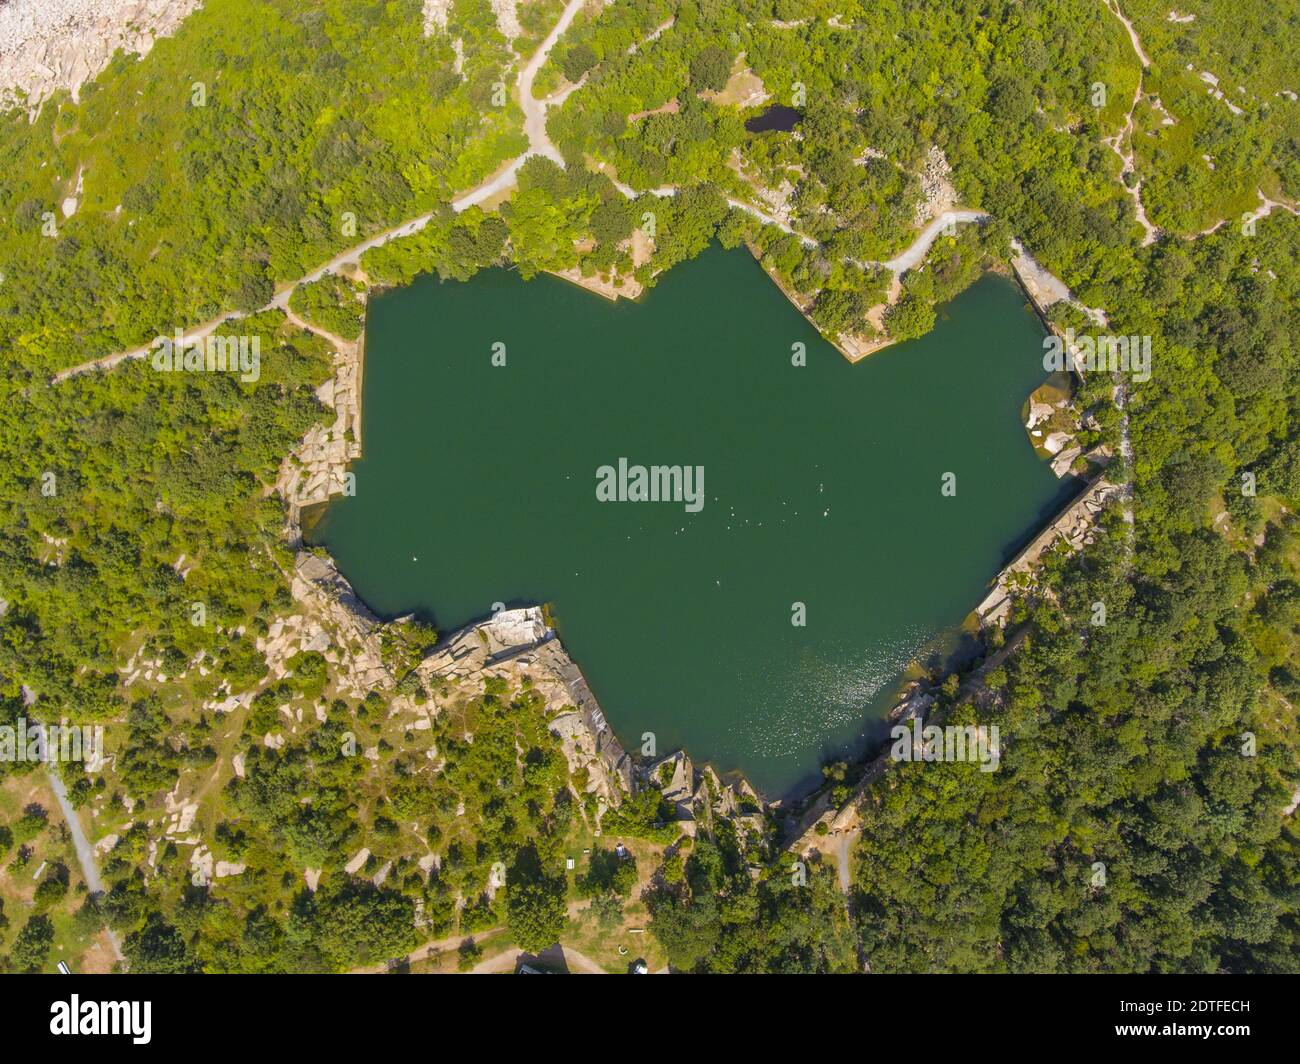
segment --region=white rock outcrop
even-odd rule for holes
[[[496,18],[499,30],[510,41],[523,35],[523,30],[517,16],[517,0],[490,0],[491,6]]]
[[[199,0],[11,0],[0,6],[0,110],[25,105],[33,117],[43,101],[60,89],[68,89],[76,101],[81,86],[99,73],[118,49],[144,56],[158,37],[170,36],[199,5]]]
[[[332,496],[348,491],[348,465],[361,455],[361,409],[360,405],[361,347],[359,342],[335,344],[334,375],[320,386],[316,394],[323,405],[334,410],[333,424],[315,424],[281,465],[276,486],[289,505],[292,522],[297,525],[303,507],[327,501]]]
[[[451,0],[424,0],[423,9],[423,30],[425,37],[430,36],[434,29],[446,31],[451,5]]]

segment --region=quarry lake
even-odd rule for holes
[[[723,771],[739,769],[769,797],[790,793],[818,775],[821,761],[850,749],[883,718],[916,656],[948,648],[996,571],[1073,492],[1036,456],[1019,418],[1026,395],[1044,380],[1041,327],[1012,282],[990,275],[943,309],[934,332],[850,365],[795,310],[745,251],[715,248],[669,272],[640,302],[609,302],[563,281],[493,269],[464,284],[426,277],[370,303],[363,394],[363,458],[355,464],[356,495],[333,502],[314,531],[363,599],[384,617],[418,610],[446,632],[491,613],[494,604],[550,603],[562,639],[625,745],[634,750],[653,731],[661,754],[679,746]],[[639,501],[637,466],[681,467],[646,479],[678,501]],[[792,344],[806,344],[806,366],[792,365]],[[955,473],[956,495],[941,494],[944,474]]]

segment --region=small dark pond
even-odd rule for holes
[[[761,113],[754,116],[745,122],[745,129],[752,133],[775,131],[789,132],[794,129],[802,119],[803,115],[801,111],[790,107],[778,104],[769,107]]]

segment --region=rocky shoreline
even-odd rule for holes
[[[747,816],[763,817],[771,808],[742,777],[728,783],[710,766],[696,767],[683,750],[658,759],[630,755],[618,740],[580,670],[546,622],[540,605],[500,612],[447,634],[414,669],[428,689],[442,681],[475,682],[498,677],[516,687],[526,683],[543,696],[551,730],[561,742],[572,774],[587,780],[587,792],[595,794],[604,808],[615,808],[647,783],[668,762],[674,763],[672,795],[664,795],[677,809],[682,825],[744,809]],[[341,690],[360,698],[373,688],[395,689],[397,679],[383,662],[380,635],[385,623],[371,612],[324,551],[299,550],[291,582],[292,597],[306,610],[275,624],[261,648],[274,669],[300,650],[321,649],[336,668]],[[317,389],[318,400],[335,414],[331,425],[314,425],[284,460],[275,486],[289,510],[285,534],[291,545],[300,549],[302,508],[326,502],[347,489],[350,463],[361,456],[361,393],[363,338],[352,344],[328,336],[335,349],[334,375]],[[308,324],[290,315],[295,324],[310,329]]]
[[[473,690],[489,679],[502,679],[513,689],[526,688],[541,695],[549,729],[560,742],[572,779],[582,781],[586,794],[594,795],[600,810],[617,809],[629,797],[653,783],[673,808],[681,831],[694,836],[697,825],[721,816],[745,821],[747,826],[760,833],[770,807],[742,777],[727,782],[710,765],[696,766],[683,750],[660,757],[645,757],[627,752],[613,731],[580,670],[547,623],[540,605],[506,610],[451,632],[413,667],[425,690],[445,689],[448,683]],[[258,643],[275,668],[301,650],[320,649],[336,668],[343,692],[360,698],[376,687],[395,691],[397,678],[383,662],[381,632],[386,624],[370,612],[332,562],[318,553],[299,551],[292,583],[293,599],[305,607],[304,616],[296,615],[274,625],[267,639]],[[389,712],[421,711],[408,699],[398,694]]]
[[[714,815],[751,820],[755,829],[783,805],[780,800],[767,801],[737,773],[727,783],[710,765],[697,766],[683,750],[659,758],[629,755],[612,730],[579,669],[546,622],[539,606],[501,612],[449,634],[415,669],[427,686],[439,680],[474,681],[497,677],[517,686],[526,681],[543,695],[552,732],[560,739],[572,773],[583,780],[604,808],[617,808],[622,801],[653,781],[678,812],[680,824],[710,823]],[[334,375],[316,391],[321,403],[335,413],[332,425],[315,425],[283,463],[276,487],[290,508],[286,537],[300,547],[302,510],[348,490],[350,463],[361,456],[361,391],[363,338],[346,343],[289,314],[291,322],[329,338],[335,350]],[[327,620],[341,649],[334,663],[348,675],[344,686],[361,697],[373,687],[393,688],[397,679],[383,666],[378,634],[384,624],[369,611],[327,556],[300,551],[293,579],[293,597]],[[1060,539],[1076,550],[1090,539],[1096,519],[1120,489],[1099,477],[990,582],[990,591],[975,611],[981,625],[1005,624],[1013,591],[1027,584],[1040,557]],[[796,849],[822,848],[853,829],[855,798],[839,809],[831,803],[829,789],[808,796],[783,834]],[[1043,284],[1031,285],[1034,270],[1014,261],[1013,271],[1044,321],[1047,307],[1069,294],[1045,293]],[[892,720],[922,715],[933,698],[913,682],[889,715]],[[868,762],[867,779],[882,770],[879,757]],[[279,656],[290,656],[299,648],[291,641]],[[297,632],[275,633],[282,640]]]
[[[1003,569],[994,580],[990,591],[975,610],[982,624],[1003,623],[1009,613],[1013,592],[1024,588],[1031,582],[1033,572],[1044,555],[1060,541],[1064,541],[1071,552],[1080,550],[1095,538],[1097,522],[1109,502],[1122,498],[1122,488],[1100,476],[1092,482],[1050,523],[1037,534]]]
[[[415,668],[427,688],[435,689],[440,681],[477,683],[490,678],[503,679],[513,687],[525,685],[543,696],[550,731],[561,741],[572,779],[585,780],[585,793],[595,795],[600,809],[617,809],[625,799],[652,785],[675,812],[675,822],[682,832],[693,837],[701,823],[708,831],[714,817],[726,817],[761,835],[770,807],[743,777],[724,778],[709,765],[697,766],[682,749],[661,757],[628,752],[613,731],[580,670],[549,625],[540,605],[499,611],[490,617],[457,630],[442,640]]]
[[[317,397],[323,406],[334,411],[333,424],[314,425],[298,445],[282,462],[275,488],[286,501],[289,509],[289,540],[295,547],[301,543],[301,518],[303,508],[323,503],[335,495],[348,493],[351,486],[350,463],[361,456],[361,388],[363,377],[364,332],[356,342],[348,342],[326,335],[335,350],[334,374],[316,390]],[[287,311],[288,318],[303,328],[324,335]]]
[[[582,675],[544,619],[540,606],[502,612],[449,634],[416,668],[423,681],[503,679],[516,686],[526,681],[543,695],[551,729],[562,743],[571,770],[605,808],[617,808],[624,798],[653,783],[676,809],[681,823],[711,822],[713,815],[753,817],[755,828],[783,806],[780,799],[768,802],[737,773],[727,783],[710,765],[697,766],[683,750],[658,758],[629,755],[614,733]],[[361,391],[364,336],[349,343],[318,329],[286,310],[289,321],[329,339],[335,350],[334,375],[316,391],[321,403],[335,413],[331,425],[315,425],[282,464],[276,487],[289,506],[287,536],[294,547],[300,546],[302,510],[350,490],[349,464],[361,456]],[[362,672],[347,685],[362,696],[371,686],[394,687],[397,679],[385,671],[377,646],[382,623],[370,613],[327,557],[300,552],[293,583],[295,600],[312,599],[357,646],[337,663]],[[1099,477],[996,576],[974,614],[982,626],[1006,624],[1013,591],[1028,586],[1041,555],[1063,538],[1073,551],[1089,540],[1101,511],[1121,490]],[[837,809],[827,787],[801,800],[782,834],[795,849],[826,848],[828,837],[842,841],[855,820],[856,797]],[[1102,322],[1105,316],[1080,305],[1060,280],[1041,268],[1015,240],[1009,269],[1050,331],[1047,309],[1064,299]],[[923,715],[933,700],[919,683],[911,684],[890,714],[891,720]],[[867,762],[866,782],[883,768],[878,757]],[[778,282],[778,287],[806,317],[808,310]],[[835,344],[848,359],[855,362],[870,351],[850,352]],[[870,350],[889,344],[888,338],[878,338]],[[582,278],[562,277],[592,289]]]

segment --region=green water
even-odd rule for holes
[[[739,769],[770,796],[794,790],[883,716],[913,656],[962,622],[1002,563],[1070,493],[1035,455],[1018,417],[1026,395],[1043,380],[1041,329],[1012,283],[989,276],[945,308],[935,332],[851,366],[805,322],[745,252],[714,249],[672,271],[640,303],[611,303],[547,275],[529,282],[497,269],[462,285],[425,278],[373,301],[367,328],[363,416],[364,458],[356,464],[357,495],[333,502],[316,532],[364,600],[383,616],[421,610],[446,631],[491,613],[493,604],[553,603],[560,633],[620,737],[634,749],[653,731],[660,753],[679,746],[724,770]],[[673,502],[599,502],[597,468],[628,462],[703,467],[706,505],[696,514]],[[956,496],[941,495],[943,473],[956,473]],[[807,366],[791,366],[795,342],[806,344]],[[806,607],[806,627],[791,625],[796,601]],[[491,365],[497,342],[505,343],[506,366]]]

